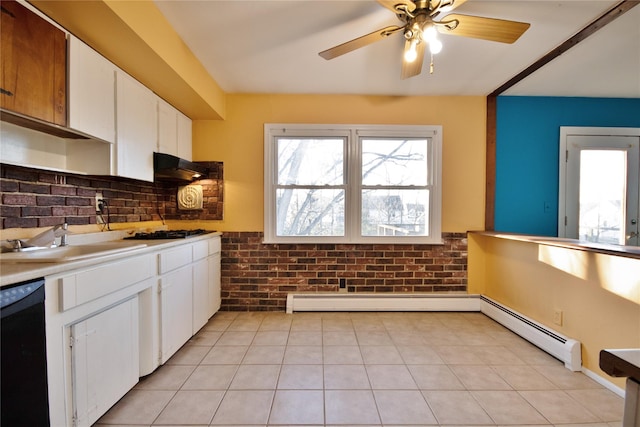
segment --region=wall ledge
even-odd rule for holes
[[[636,246],[622,246],[606,244],[601,244],[574,239],[531,235],[503,232],[489,231],[470,231],[468,234],[492,237],[500,239],[525,242],[590,252],[631,258],[640,259],[640,247]]]

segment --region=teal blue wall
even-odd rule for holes
[[[640,127],[640,99],[633,99],[537,97],[522,97],[498,96],[497,101],[496,161],[495,230],[557,237],[559,145],[560,126],[613,127]]]

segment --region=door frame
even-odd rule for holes
[[[566,210],[567,162],[567,157],[568,149],[567,140],[572,136],[631,136],[640,137],[640,128],[624,127],[586,127],[560,126],[559,154],[558,205],[558,237],[566,237],[567,228],[565,224]]]

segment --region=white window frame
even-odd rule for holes
[[[441,216],[442,208],[442,184],[441,175],[442,153],[442,127],[437,125],[351,125],[297,124],[264,124],[264,243],[367,243],[442,244]],[[345,197],[345,236],[278,236],[276,232],[276,213],[277,161],[276,138],[283,136],[292,137],[335,137],[346,138],[345,165],[346,192]],[[425,138],[429,140],[428,170],[430,174],[429,197],[430,216],[429,221],[429,232],[427,236],[361,236],[361,170],[360,137],[392,137]]]

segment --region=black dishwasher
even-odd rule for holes
[[[44,278],[3,287],[0,291],[0,384],[0,403],[1,409],[0,426],[50,426],[49,415],[45,335]]]

